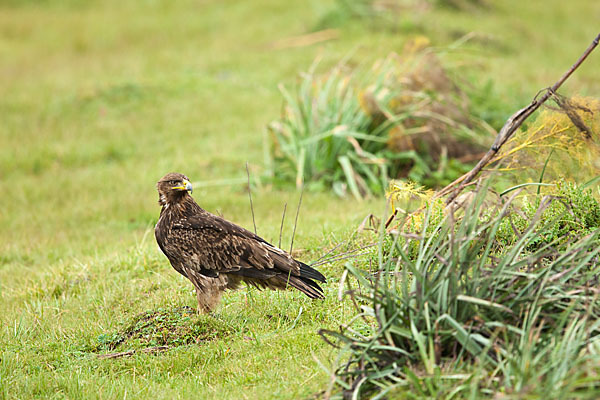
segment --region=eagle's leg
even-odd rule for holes
[[[194,285],[196,290],[198,306],[198,314],[207,314],[213,311],[217,306],[219,302],[221,297],[222,289],[218,287],[210,285],[204,286]]]
[[[196,291],[198,306],[198,314],[207,314],[214,310],[220,301],[221,293],[224,288],[222,281],[222,277],[213,278],[204,276],[189,268],[184,268],[185,275],[192,283]]]
[[[198,314],[206,314],[210,313],[211,309],[209,308],[204,295],[199,287],[195,286],[197,296],[198,308],[197,307]]]

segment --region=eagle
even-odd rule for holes
[[[166,256],[175,270],[191,281],[196,290],[199,313],[209,313],[217,306],[224,290],[237,288],[242,282],[258,288],[283,289],[290,287],[297,289],[312,299],[324,298],[323,290],[316,281],[325,283],[326,279],[319,271],[295,259],[289,254],[249,231],[201,208],[190,195],[193,189],[189,179],[185,175],[178,173],[169,173],[157,182],[157,188],[161,210],[155,229],[156,240],[161,250]]]

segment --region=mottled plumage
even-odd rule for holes
[[[325,278],[320,272],[301,262],[293,259],[289,254],[249,231],[201,208],[190,195],[192,188],[187,177],[177,173],[170,173],[163,177],[157,184],[159,203],[162,207],[155,232],[157,242],[175,270],[190,280],[196,289],[199,311],[210,312],[218,303],[222,292],[226,289],[235,289],[242,281],[259,288],[285,289],[289,286],[296,288],[311,298],[323,298],[323,291],[315,281],[325,282]]]

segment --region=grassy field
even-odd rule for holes
[[[298,72],[306,70],[317,56],[323,57],[323,68],[352,53],[353,62],[368,64],[392,51],[400,51],[405,42],[416,35],[427,35],[435,46],[446,46],[473,30],[477,37],[447,57],[475,86],[493,80],[495,101],[509,111],[525,105],[539,89],[549,86],[570,66],[596,34],[600,2],[551,0],[543,3],[504,0],[490,8],[462,12],[442,8],[405,17],[400,24],[389,26],[347,15],[336,1],[185,1],[96,2],[75,1],[6,1],[0,2],[0,308],[0,398],[307,398],[325,389],[330,377],[317,364],[332,365],[337,354],[315,334],[319,328],[334,328],[353,315],[350,306],[337,301],[337,284],[343,265],[320,267],[328,277],[326,301],[312,302],[293,292],[277,293],[244,289],[227,295],[215,317],[222,328],[213,340],[172,348],[159,354],[137,353],[131,357],[101,360],[96,354],[102,337],[121,330],[133,317],[145,311],[195,305],[191,284],[175,273],[158,250],[152,233],[159,211],[154,183],[167,172],[180,171],[195,181],[194,197],[203,207],[249,228],[253,224],[244,184],[222,184],[229,180],[244,181],[246,162],[255,178],[264,172],[263,135],[265,125],[279,115],[282,101],[276,84],[293,84]],[[384,199],[357,200],[308,191],[304,196],[295,241],[296,254],[306,261],[315,260],[334,244],[349,237],[367,213],[382,214]],[[289,247],[298,193],[259,185],[253,196],[259,234],[277,243],[282,209],[287,202],[288,210],[282,247]],[[565,85],[565,93],[597,94],[600,89],[595,56]],[[313,45],[281,48],[282,40],[326,28],[338,29],[337,39]]]

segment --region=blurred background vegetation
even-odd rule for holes
[[[583,21],[598,10],[586,1],[575,7],[561,7],[559,1],[542,7],[506,1],[490,4],[475,2],[397,2],[399,8],[387,11],[387,2],[342,1],[305,3],[261,2],[153,2],[127,3],[82,1],[2,2],[1,77],[2,146],[0,164],[4,197],[2,211],[3,241],[3,257],[43,253],[59,247],[57,259],[76,241],[78,255],[88,243],[113,241],[114,234],[146,229],[157,211],[148,200],[154,196],[153,184],[165,171],[182,170],[197,182],[243,179],[246,160],[255,176],[264,171],[263,134],[266,125],[279,115],[283,100],[276,85],[294,86],[298,73],[309,70],[315,58],[322,59],[317,68],[324,74],[343,59],[368,67],[391,52],[401,52],[408,41],[423,36],[435,47],[444,49],[448,65],[474,93],[476,113],[497,129],[511,111],[525,104],[537,90],[550,84],[568,67],[594,35],[594,26]],[[567,84],[565,91],[587,95],[598,89],[593,61],[583,66]],[[281,44],[283,40],[328,28],[337,29],[333,39],[311,45]],[[222,198],[232,187],[215,187],[198,193],[207,209],[226,208]],[[471,33],[471,37],[457,50],[448,52],[447,47]],[[86,253],[93,252],[97,244],[91,244]]]
[[[315,259],[352,232],[368,213],[382,213],[388,178],[408,178],[431,188],[440,187],[461,174],[485,150],[510,113],[530,102],[535,92],[554,83],[597,34],[598,2],[549,0],[545,2],[456,0],[161,1],[5,0],[0,2],[0,304],[1,392],[6,397],[115,397],[134,392],[141,398],[152,390],[159,397],[172,398],[200,390],[204,397],[258,398],[268,392],[279,398],[296,398],[320,392],[331,378],[312,359],[331,360],[336,356],[315,334],[315,330],[345,322],[353,311],[335,300],[337,288],[330,284],[328,302],[312,304],[294,295],[240,291],[230,295],[219,318],[237,329],[224,340],[198,347],[186,347],[158,358],[145,354],[120,364],[97,360],[87,352],[131,315],[166,305],[191,305],[194,299],[157,251],[151,233],[158,216],[155,182],[168,171],[185,172],[195,183],[194,196],[204,208],[250,227],[245,165],[250,169],[259,234],[277,243],[283,204],[296,205],[302,183],[306,188],[295,242],[304,260]],[[598,97],[597,53],[560,89],[566,96]],[[511,161],[508,167],[543,164],[556,144]],[[545,121],[531,119],[523,129],[525,137],[534,138]],[[590,169],[580,179],[590,179],[598,169],[593,151],[583,157]],[[332,282],[338,281],[342,266],[322,266]],[[284,224],[283,248],[289,246],[293,217]],[[558,161],[552,170],[555,177],[567,161]],[[266,325],[264,315],[274,306],[273,317]],[[539,179],[523,172],[526,181]]]

